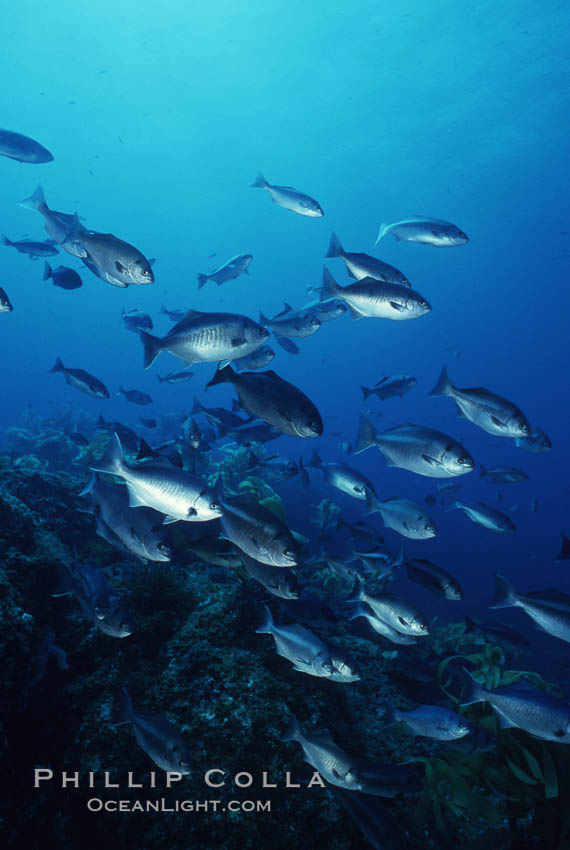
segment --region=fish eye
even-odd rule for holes
[[[262,336],[266,333],[265,328],[261,327],[259,327],[257,331],[258,332],[258,336]]]
[[[457,460],[458,464],[463,465],[471,465],[471,459],[468,457],[464,456],[460,456]]]
[[[146,268],[142,268],[141,273],[145,277],[150,275],[150,270]]]
[[[429,532],[435,532],[435,527],[433,524],[429,523],[428,522],[425,526],[425,530]]]
[[[212,501],[209,506],[211,510],[217,510],[218,508],[218,504],[214,501]]]
[[[283,555],[288,558],[294,558],[295,554],[293,550],[289,548],[285,548],[283,551]]]

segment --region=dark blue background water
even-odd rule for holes
[[[371,251],[379,224],[419,213],[451,220],[470,234],[468,246],[446,250],[382,240],[375,254],[402,269],[433,306],[431,315],[409,323],[341,318],[302,342],[298,358],[279,351],[273,368],[306,391],[322,411],[326,432],[318,447],[325,459],[341,459],[338,441],[354,439],[361,403],[360,387],[397,372],[418,376],[418,386],[407,398],[366,404],[383,412],[379,430],[406,420],[437,427],[463,440],[479,463],[518,465],[529,473],[529,483],[504,488],[504,509],[516,504],[517,535],[496,536],[472,524],[462,513],[433,512],[440,531],[435,541],[406,544],[406,551],[438,561],[460,575],[470,607],[491,597],[493,573],[501,570],[522,587],[569,586],[564,565],[553,565],[561,528],[568,530],[568,270],[570,261],[568,167],[568,11],[565,3],[503,2],[404,2],[391,6],[360,0],[347,4],[266,1],[262,8],[239,2],[97,4],[96,8],[56,2],[41,8],[27,0],[4,10],[2,126],[34,136],[55,153],[55,163],[32,167],[0,158],[0,229],[11,238],[44,238],[42,217],[16,205],[42,182],[50,207],[82,215],[90,228],[119,235],[156,259],[154,287],[115,289],[83,271],[84,288],[69,293],[42,281],[42,265],[3,247],[0,281],[14,303],[14,314],[2,315],[2,428],[15,424],[26,405],[49,417],[65,402],[134,426],[138,416],[189,411],[195,393],[209,406],[231,401],[227,386],[201,392],[214,367],[197,365],[191,384],[158,386],[155,375],[178,368],[178,362],[166,353],[145,373],[139,339],[120,325],[121,308],[150,311],[160,334],[170,327],[159,307],[275,314],[284,300],[300,308],[308,284],[317,285],[332,228],[348,250]],[[533,456],[458,419],[450,400],[426,398],[445,361],[458,387],[483,385],[517,402],[533,424],[547,431],[555,446],[549,454]],[[403,495],[421,502],[433,483],[401,470],[388,469],[373,449],[350,462],[371,476],[381,497]],[[325,219],[308,220],[274,206],[266,193],[248,188],[260,168],[271,182],[298,186],[321,201]],[[350,519],[360,516],[361,504],[325,487],[315,474],[308,497],[291,484],[285,487],[291,524],[308,532],[306,504],[331,496]],[[57,356],[102,378],[113,395],[108,402],[91,401],[48,372]],[[239,252],[254,253],[251,273],[218,289],[211,283],[198,292],[195,275]],[[462,480],[462,497],[494,499],[494,488],[475,473]],[[152,393],[154,406],[142,410],[115,396],[120,384]],[[284,437],[271,446],[283,454],[307,457],[316,443]],[[339,282],[348,283],[342,262],[329,264]],[[68,254],[53,260],[80,268]],[[387,531],[386,540],[397,547],[402,539]],[[539,513],[530,512],[530,499],[539,499]],[[447,349],[459,345],[459,359]]]

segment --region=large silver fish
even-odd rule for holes
[[[129,494],[129,503],[131,507],[147,506],[165,515],[164,524],[180,520],[196,522],[208,521],[221,516],[222,512],[219,502],[211,489],[199,478],[186,471],[174,466],[165,459],[136,466],[132,466],[124,461],[120,438],[115,434],[107,454],[92,470],[116,475],[125,481]]]
[[[38,164],[46,163],[54,160],[53,154],[38,142],[31,138],[22,134],[4,129],[0,129],[0,155],[16,160],[23,163]]]
[[[317,452],[314,450],[310,462],[306,463],[305,467],[318,469],[322,471],[324,478],[330,485],[352,497],[362,500],[366,500],[366,491],[375,492],[374,485],[363,474],[344,463],[324,463]]]
[[[410,219],[397,222],[391,224],[381,223],[375,245],[388,234],[392,234],[397,242],[408,241],[438,247],[452,247],[466,244],[469,240],[467,235],[452,223],[438,219],[419,216]]]
[[[238,394],[240,405],[251,414],[267,423],[283,433],[303,438],[318,437],[323,433],[323,424],[318,410],[308,397],[296,387],[283,379],[272,370],[257,373],[253,372],[237,373],[227,366],[218,370],[206,386],[211,386],[222,383],[232,383]]]
[[[271,511],[261,505],[250,496],[239,496],[222,502],[223,513],[221,522],[225,536],[242,551],[259,562],[277,567],[291,567],[298,563],[298,547],[291,532],[284,522]]]
[[[402,633],[377,616],[369,606],[358,603],[353,614],[349,617],[349,621],[363,617],[367,620],[376,633],[395,644],[402,645],[412,645],[417,643],[417,638],[412,635]]]
[[[570,597],[560,591],[554,590],[538,591],[525,594],[518,592],[512,584],[501,575],[497,575],[495,597],[489,608],[519,607],[535,622],[539,629],[553,636],[570,643]]]
[[[525,416],[519,408],[511,402],[483,387],[459,389],[453,385],[444,366],[442,372],[435,386],[429,394],[431,396],[445,395],[450,397],[456,402],[459,417],[467,419],[488,433],[498,436],[517,438],[527,438],[531,433],[531,428]]]
[[[424,509],[411,501],[402,497],[394,497],[380,501],[371,493],[367,494],[368,513],[380,512],[385,526],[391,528],[400,534],[411,539],[429,539],[437,535],[437,531],[434,521]]]
[[[274,622],[268,607],[264,606],[265,615],[264,620],[256,632],[261,633],[271,634],[275,642],[277,654],[289,660],[297,671],[320,677],[330,677],[334,671],[329,649],[323,641],[307,629],[297,624],[279,626]]]
[[[301,745],[307,762],[312,765],[322,778],[331,784],[341,788],[357,791],[366,790],[358,773],[357,760],[338,747],[329,736],[304,736],[294,715],[281,741],[296,741]]]
[[[364,602],[371,608],[375,615],[400,633],[418,637],[429,635],[429,630],[424,615],[410,604],[390,594],[385,594],[373,596],[367,593],[361,580],[357,577],[351,594],[346,602]]]
[[[294,188],[285,186],[279,186],[270,184],[260,172],[251,187],[265,189],[270,195],[273,201],[278,205],[300,215],[308,217],[322,217],[324,213],[322,208],[316,200]]]
[[[358,434],[353,449],[355,455],[375,445],[380,450],[386,459],[387,465],[402,468],[423,476],[435,478],[451,478],[471,472],[475,467],[475,462],[467,450],[457,441],[447,435],[433,429],[408,423],[396,426],[380,434],[376,433],[374,426],[366,414],[361,414]]]
[[[73,227],[63,243],[64,248],[69,248],[78,257],[87,261],[97,267],[100,272],[126,285],[142,285],[154,283],[154,275],[151,267],[151,263],[137,248],[112,234],[86,230],[80,226],[78,216],[75,214]]]
[[[498,533],[510,533],[516,531],[516,527],[509,517],[497,510],[484,503],[479,501],[467,504],[458,500],[455,500],[445,508],[445,512],[457,509],[463,510],[466,515],[475,523],[491,531]]]
[[[381,318],[401,321],[420,317],[431,311],[431,306],[425,298],[413,289],[400,284],[383,281],[370,277],[364,278],[344,287],[337,284],[327,267],[323,267],[323,284],[321,291],[323,300],[332,299],[341,299],[347,304],[353,319],[359,319],[364,317]]]

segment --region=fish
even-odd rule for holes
[[[222,426],[227,428],[234,427],[238,427],[245,424],[245,420],[235,412],[234,406],[230,412],[224,408],[207,408],[195,397],[191,413],[191,415],[202,414],[207,418],[209,422],[215,426]],[[236,409],[240,410],[236,401]]]
[[[410,283],[406,276],[396,268],[366,253],[353,253],[344,251],[337,235],[333,231],[325,258],[339,258],[343,260],[346,266],[349,276],[357,280],[369,278],[395,283],[410,287]]]
[[[197,555],[199,559],[213,565],[231,568],[239,568],[242,564],[242,553],[235,548],[229,541],[221,540],[216,532],[215,536],[208,536],[200,535],[197,539],[193,539],[186,544],[190,551]]]
[[[417,216],[413,218],[389,224],[381,223],[375,245],[388,234],[392,234],[397,242],[406,241],[438,247],[450,247],[464,245],[470,240],[462,230],[452,223],[440,219]]]
[[[480,467],[480,477],[487,477],[494,483],[502,484],[507,483],[516,483],[528,480],[528,475],[524,472],[513,467],[501,466],[490,469],[488,469],[481,464]]]
[[[80,257],[74,245],[65,245],[65,241],[76,225],[75,215],[53,210],[48,207],[41,184],[36,189],[32,196],[20,202],[20,206],[40,213],[44,218],[44,226],[46,231],[51,239],[69,253],[75,256]]]
[[[63,244],[73,246],[77,256],[88,261],[95,266],[102,272],[123,284],[130,285],[139,285],[152,284],[155,280],[150,261],[134,246],[109,233],[101,233],[81,228],[75,215],[74,226]]]
[[[42,164],[50,162],[54,160],[53,154],[45,147],[35,140],[25,135],[12,131],[4,129],[0,129],[0,155],[23,163],[34,164]]]
[[[132,627],[128,611],[124,600],[119,596],[113,593],[107,584],[105,576],[100,568],[90,564],[82,564],[74,557],[73,565],[63,561],[66,573],[53,596],[57,597],[72,594],[76,596],[85,615],[97,629],[108,636],[120,638],[129,637],[132,633]]]
[[[299,553],[296,541],[286,524],[270,510],[262,506],[250,496],[242,495],[231,499],[221,500],[223,511],[221,515],[221,523],[225,537],[247,555],[262,563],[277,567],[291,567],[298,563]]]
[[[144,331],[139,332],[144,351],[144,366],[147,370],[162,351],[166,351],[178,357],[188,365],[200,362],[219,362],[228,363],[237,358],[251,353],[268,341],[269,335],[268,330],[247,317],[241,315],[228,313],[209,313],[190,310],[162,339]]]
[[[300,729],[297,719],[292,715],[290,722],[281,740],[285,742],[292,741],[298,742],[302,748],[307,762],[312,765],[323,779],[333,785],[338,787],[356,791],[363,791],[363,786],[357,771],[356,760],[337,746],[329,736],[303,735]]]
[[[218,370],[206,386],[208,387],[227,382],[232,383],[238,394],[240,405],[253,416],[259,418],[282,433],[302,438],[320,437],[323,432],[323,423],[317,408],[301,390],[283,379],[273,371],[235,373],[229,365]]]
[[[349,597],[346,601],[350,603],[357,602],[364,602],[371,608],[376,617],[382,620],[398,632],[416,637],[429,635],[429,631],[425,616],[410,604],[391,594],[385,594],[373,596],[367,593],[361,580],[357,577],[353,588]]]
[[[79,288],[83,285],[80,275],[74,270],[68,267],[60,266],[54,270],[46,261],[44,265],[43,281],[51,279],[54,285],[67,290],[71,290]]]
[[[305,463],[305,467],[318,469],[322,471],[324,479],[332,486],[348,495],[361,500],[366,500],[366,491],[376,492],[373,484],[363,474],[344,463],[324,463],[317,452],[314,450],[310,461]]]
[[[329,681],[345,683],[349,683],[362,680],[354,661],[345,649],[336,647],[331,644],[329,648],[333,671],[331,675],[326,677]]]
[[[552,443],[550,438],[545,432],[540,429],[535,428],[531,428],[530,434],[526,437],[520,437],[515,439],[515,444],[517,448],[522,448],[535,453],[543,453],[550,450],[552,447]]]
[[[367,552],[352,551],[352,560],[360,560],[370,572],[372,572],[377,579],[388,578],[393,578],[398,566],[402,565],[405,561],[404,556],[403,545],[397,555],[390,551],[383,548]]]
[[[426,477],[439,478],[451,478],[471,472],[475,467],[475,463],[469,452],[456,440],[437,430],[408,423],[396,426],[380,434],[376,432],[373,423],[365,414],[361,413],[358,433],[353,449],[355,455],[373,446],[377,447],[385,457],[387,465],[404,469]]]
[[[470,726],[462,717],[452,710],[434,705],[423,705],[408,711],[398,709],[388,700],[384,700],[383,704],[385,711],[384,717],[385,727],[402,722],[410,728],[414,735],[442,741],[455,740],[464,737],[470,733]]]
[[[445,509],[445,511],[460,509],[475,523],[491,531],[498,533],[511,533],[516,531],[516,527],[512,521],[506,515],[482,502],[479,501],[467,504],[458,500],[454,500]]]
[[[271,185],[260,172],[256,179],[251,185],[251,187],[265,189],[269,194],[274,202],[278,205],[297,214],[307,217],[324,217],[324,212],[320,204],[313,198],[291,187]]]
[[[168,317],[171,321],[176,322],[180,321],[185,316],[187,311],[181,310],[169,310],[162,304],[160,312]]]
[[[139,417],[139,420],[144,427],[151,429],[157,428],[158,424],[156,420],[152,418]]]
[[[268,459],[254,457],[252,461],[251,471],[261,472],[265,477],[271,480],[290,480],[300,473],[299,467],[295,461],[287,458],[276,457],[266,458]]]
[[[385,526],[391,528],[400,534],[411,539],[429,539],[437,535],[437,529],[435,523],[431,517],[422,507],[403,497],[393,497],[380,501],[371,493],[367,493],[368,514],[376,512],[380,512]]]
[[[202,522],[211,520],[221,516],[222,512],[218,499],[210,488],[199,478],[174,466],[166,460],[152,461],[139,466],[132,466],[124,461],[122,445],[119,437],[115,433],[107,454],[98,463],[97,467],[92,467],[93,471],[110,473],[124,479],[128,489],[130,507],[144,506],[152,508],[164,515],[164,525],[179,520],[194,522]]]
[[[97,532],[112,545],[135,556],[144,562],[169,562],[172,556],[171,547],[166,537],[162,514],[149,508],[143,507],[135,509],[130,506],[127,488],[122,485],[108,484],[94,473],[89,483],[80,495],[90,499],[91,509],[98,523]],[[112,533],[107,536],[107,529]]]
[[[0,286],[0,313],[4,313],[13,312],[13,306],[5,290]]]
[[[307,304],[299,312],[304,313],[308,313],[316,318],[321,324],[338,318],[347,312],[347,306],[342,300],[334,300],[327,301],[319,301]]]
[[[137,332],[141,329],[148,330],[153,330],[153,323],[151,318],[148,314],[142,313],[135,309],[136,310],[127,311],[123,308],[121,315],[122,321],[125,328],[131,331]]]
[[[421,295],[409,287],[399,284],[376,280],[370,276],[343,287],[337,284],[327,267],[323,267],[323,286],[321,290],[323,300],[334,299],[341,299],[346,303],[353,320],[367,317],[389,319],[398,321],[418,318],[430,312],[431,307],[428,301]]]
[[[143,714],[135,711],[127,690],[122,688],[117,709],[113,717],[113,725],[132,724],[136,740],[138,744],[158,767],[165,771],[176,774],[187,774],[191,772],[192,757],[188,746],[178,729],[162,714],[154,713]]]
[[[563,533],[561,533],[562,540],[561,547],[560,551],[555,559],[555,563],[557,563],[570,560],[570,539]]]
[[[109,392],[103,383],[95,377],[82,369],[72,368],[66,368],[59,357],[56,362],[49,372],[59,372],[63,373],[66,381],[69,385],[94,398],[99,399],[106,399],[110,398]]]
[[[490,621],[482,623],[474,621],[468,617],[464,617],[467,626],[469,631],[478,631],[489,640],[499,643],[515,650],[519,650],[530,645],[529,641],[518,631],[507,625]]]
[[[253,259],[253,255],[249,254],[242,254],[231,258],[219,266],[212,272],[208,274],[197,273],[198,289],[202,288],[208,280],[214,281],[219,286],[229,281],[238,277],[244,273],[249,274],[248,268]]]
[[[247,445],[253,442],[265,443],[280,437],[282,432],[268,425],[262,419],[253,419],[238,426],[228,427],[221,424],[218,429],[221,436],[231,436],[239,445]]]
[[[28,240],[12,241],[3,234],[0,234],[0,244],[7,247],[14,247],[18,252],[29,255],[32,260],[42,257],[53,256],[59,253],[58,248],[49,241],[44,242],[40,242]]]
[[[270,320],[260,311],[259,318],[259,324],[272,330],[278,343],[290,353],[297,354],[299,349],[291,340],[291,338],[304,338],[311,335],[317,331],[321,324],[318,318],[310,312],[294,311],[286,304],[286,309]]]
[[[394,627],[378,617],[370,607],[359,602],[356,605],[354,613],[348,619],[351,621],[362,617],[367,620],[376,633],[393,643],[399,645],[413,645],[417,643],[417,638],[410,634],[405,634],[394,628]]]
[[[415,377],[403,375],[394,375],[396,376],[383,377],[377,384],[370,388],[361,386],[361,390],[363,394],[363,401],[366,401],[370,395],[375,395],[381,400],[385,400],[392,397],[398,396],[402,398],[409,391],[418,383]]]
[[[149,395],[137,390],[125,390],[121,385],[118,395],[121,395],[130,402],[139,405],[144,406],[152,404],[152,399]]]
[[[300,592],[298,581],[293,571],[262,563],[241,551],[240,558],[241,562],[248,575],[264,587],[271,595],[281,599],[298,599]]]
[[[96,423],[96,429],[105,431],[112,435],[116,432],[119,437],[123,446],[126,446],[128,451],[136,452],[139,443],[139,439],[137,435],[133,430],[119,422],[115,421],[107,421],[100,415]]]
[[[334,670],[329,650],[325,643],[310,631],[297,624],[279,626],[275,623],[268,607],[264,606],[265,617],[260,626],[256,629],[256,633],[270,634],[275,642],[277,654],[293,663],[295,670],[319,677],[329,677],[333,674]]]
[[[483,387],[457,389],[452,382],[444,365],[439,379],[429,395],[434,396],[447,395],[455,401],[459,416],[468,420],[486,432],[496,436],[515,438],[529,437],[531,433],[531,427],[522,411],[513,403]]]
[[[264,345],[248,355],[236,359],[232,361],[234,367],[241,371],[244,370],[256,370],[265,368],[275,357],[275,351],[268,345]]]
[[[433,593],[444,596],[447,600],[456,601],[463,599],[463,593],[460,585],[457,579],[449,573],[437,565],[428,560],[424,559],[414,558],[405,561],[409,578]]]
[[[186,370],[179,372],[173,372],[168,374],[164,376],[157,375],[157,380],[161,383],[165,382],[171,384],[176,384],[185,382],[193,377],[194,373],[191,371]]]
[[[460,705],[465,706],[484,701],[489,703],[498,717],[501,728],[517,728],[522,729],[538,739],[570,744],[570,706],[555,696],[532,686],[528,681],[521,680],[513,684],[492,691],[485,688],[464,667],[465,686]]]
[[[539,629],[559,639],[570,643],[570,597],[558,590],[549,590],[537,591],[525,594],[518,592],[510,582],[503,576],[497,574],[495,596],[489,607],[495,609],[510,607],[519,607],[533,620]]]
[[[120,279],[119,279],[84,257],[79,257],[87,269],[98,278],[109,284],[118,288],[128,288],[129,284]],[[74,246],[79,243],[66,243],[61,246],[71,254],[75,250]],[[79,247],[77,250],[81,250]]]

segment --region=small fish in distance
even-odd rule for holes
[[[464,245],[469,241],[468,236],[454,224],[440,219],[418,216],[411,219],[389,224],[381,223],[375,245],[388,234],[392,234],[397,242],[406,241],[438,247],[450,247]]]
[[[498,533],[511,533],[516,531],[516,527],[512,521],[505,515],[499,511],[479,501],[468,504],[455,499],[451,504],[446,507],[444,511],[450,511],[458,509],[463,510],[466,515],[475,523],[491,531]]]
[[[48,240],[44,242],[40,242],[28,240],[12,241],[3,234],[0,234],[0,244],[6,247],[13,247],[20,253],[26,254],[33,260],[42,257],[53,256],[59,253],[58,248]]]
[[[176,372],[170,373],[164,376],[157,375],[157,380],[161,383],[165,382],[171,384],[176,384],[185,382],[189,380],[193,377],[194,373],[191,371],[185,370],[187,371]]]
[[[380,501],[369,491],[367,495],[368,514],[376,512],[380,513],[386,527],[391,528],[400,534],[410,539],[429,539],[435,537],[437,533],[436,525],[430,515],[414,502],[402,497],[393,497]]]
[[[4,129],[0,129],[0,155],[23,163],[34,164],[43,164],[54,160],[53,154],[46,148],[38,142],[31,138],[22,134]]]
[[[54,285],[67,290],[71,290],[79,288],[83,285],[80,275],[74,270],[68,267],[60,266],[54,270],[46,261],[44,265],[43,281],[51,279]]]
[[[285,186],[279,186],[270,184],[260,172],[251,187],[265,189],[270,195],[273,201],[278,205],[297,214],[308,217],[323,217],[324,213],[322,207],[316,200],[294,188]]]
[[[241,371],[257,370],[265,368],[275,357],[275,351],[268,345],[264,345],[250,354],[236,359],[232,362],[234,367]]]
[[[153,330],[153,323],[151,317],[147,314],[140,312],[135,308],[134,310],[126,311],[123,307],[121,314],[122,322],[126,329],[138,333],[140,329],[147,330]]]
[[[238,277],[244,273],[249,274],[248,268],[253,259],[253,255],[249,254],[237,255],[216,268],[213,272],[207,274],[197,273],[198,289],[202,288],[209,279],[214,282],[219,286]]]
[[[469,734],[470,728],[466,721],[458,714],[441,706],[423,705],[408,711],[398,709],[388,700],[384,700],[385,715],[384,716],[385,728],[391,725],[402,722],[406,724],[415,735],[443,741],[461,738]]]
[[[357,280],[369,277],[410,287],[410,282],[403,273],[394,267],[370,255],[363,253],[353,253],[344,251],[337,235],[333,232],[325,258],[339,258],[343,260],[346,266],[349,276]]]
[[[480,477],[486,477],[493,483],[501,484],[508,483],[518,483],[528,480],[528,475],[524,472],[516,468],[504,466],[488,469],[481,464],[480,467]]]
[[[149,395],[137,390],[126,390],[121,386],[119,391],[116,395],[121,395],[128,401],[135,404],[144,406],[147,405],[152,404],[152,399]]]
[[[403,375],[397,375],[389,377],[383,377],[377,384],[370,388],[361,386],[361,390],[363,394],[363,401],[366,401],[370,395],[375,395],[381,400],[385,400],[389,398],[398,396],[401,398],[407,393],[414,388],[417,383],[417,379],[415,377]]]
[[[102,382],[84,370],[73,368],[66,368],[59,357],[56,361],[50,372],[59,372],[63,373],[66,381],[69,385],[94,398],[101,399],[108,399],[110,396],[108,390]]]

